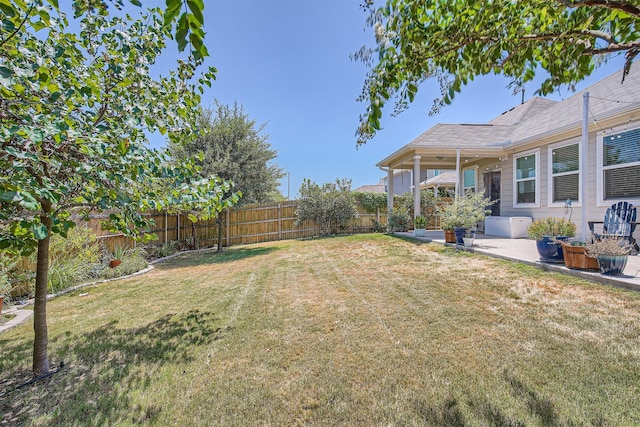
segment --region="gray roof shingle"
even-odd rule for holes
[[[536,97],[504,113],[485,124],[437,124],[420,135],[407,145],[411,148],[426,147],[443,148],[462,147],[466,148],[517,145],[541,135],[571,126],[580,126],[582,117],[583,92],[590,91],[590,111],[591,119],[605,117],[625,105],[640,108],[640,64],[636,64],[626,78],[624,84],[621,84],[621,70],[560,102]]]

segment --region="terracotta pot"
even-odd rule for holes
[[[109,264],[111,268],[114,268],[121,264],[122,260],[116,259],[110,261]]]
[[[444,230],[445,240],[446,243],[456,243],[456,241],[455,232],[452,230]]]
[[[562,242],[563,252],[564,264],[569,268],[576,269],[595,270],[599,270],[598,262],[596,258],[587,256],[586,247],[584,246],[575,246]]]

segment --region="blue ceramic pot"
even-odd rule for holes
[[[467,229],[466,227],[454,227],[454,231],[456,238],[456,244],[459,245],[464,245],[464,243],[463,239],[465,236]]]
[[[600,273],[607,275],[622,275],[627,263],[628,255],[597,255],[598,264],[600,268]]]
[[[565,236],[543,236],[542,239],[536,241],[537,249],[540,256],[540,260],[543,262],[552,263],[563,263],[564,261],[562,245],[559,241],[564,241],[569,239],[571,237]]]

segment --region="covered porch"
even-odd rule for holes
[[[467,188],[477,192],[482,191],[493,200],[501,198],[501,180],[502,162],[509,160],[509,154],[505,148],[507,141],[494,142],[495,135],[489,134],[489,141],[481,141],[477,139],[472,139],[453,147],[442,144],[421,144],[420,137],[389,156],[376,165],[387,173],[387,206],[390,211],[393,209],[394,201],[393,177],[396,170],[411,170],[413,177],[412,189],[414,197],[414,212],[418,215],[420,203],[420,189],[425,184],[420,182],[421,172],[428,170],[442,170],[453,171],[454,187],[454,195],[463,194]],[[493,130],[493,126],[475,125],[468,125],[469,128],[481,128],[486,134],[488,130]],[[500,205],[496,204],[494,215],[500,215]],[[465,125],[438,125],[436,127],[457,127]]]

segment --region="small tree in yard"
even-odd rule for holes
[[[307,179],[305,179],[299,191],[299,195],[298,206],[296,210],[297,226],[308,220],[315,222],[320,228],[322,235],[330,235],[333,228],[343,229],[347,227],[349,222],[355,218],[357,211],[355,204],[355,198],[350,189],[351,185],[351,181],[346,179],[338,180],[334,183],[326,183],[321,186]]]
[[[179,10],[169,10],[165,16],[160,9],[151,9],[139,19],[110,17],[106,2],[73,2],[81,31],[71,31],[66,17],[55,6],[46,7],[40,2],[7,4],[1,1],[0,62],[0,181],[0,249],[26,254],[37,250],[37,267],[35,285],[33,369],[35,375],[47,374],[49,370],[46,304],[50,239],[53,233],[66,237],[68,230],[75,225],[70,216],[77,215],[86,218],[92,210],[111,212],[105,227],[135,237],[151,223],[140,213],[149,209],[189,210],[206,219],[237,201],[234,197],[221,200],[230,185],[218,178],[200,179],[195,176],[196,169],[188,163],[172,168],[162,153],[147,148],[145,132],[167,134],[171,140],[187,140],[192,138],[202,85],[214,78],[214,70],[210,69],[193,82],[193,77],[204,52],[196,45],[189,59],[179,61],[177,68],[164,77],[151,77],[150,68],[157,60],[170,34],[167,20]],[[178,25],[177,39],[184,41],[186,22]],[[191,40],[194,45],[202,41],[196,37]],[[169,0],[166,5],[175,5],[177,1]]]

